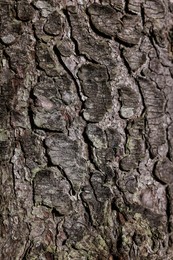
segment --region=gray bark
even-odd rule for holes
[[[156,260],[173,260],[173,64],[173,0],[163,0],[50,0],[44,1],[40,0],[0,0],[0,103],[0,183],[0,259],[47,260],[51,259],[68,260],[129,260],[147,259]]]

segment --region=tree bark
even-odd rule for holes
[[[0,99],[0,182],[0,259],[47,260],[53,259],[64,260],[136,260],[140,259],[173,260],[173,63],[173,0],[167,0],[46,0],[0,0],[0,82],[1,86]]]

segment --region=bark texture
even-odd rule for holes
[[[173,260],[173,42],[173,0],[167,0],[33,0],[0,0],[0,165],[0,259],[7,260],[57,260],[150,260]]]

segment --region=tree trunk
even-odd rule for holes
[[[1,86],[0,103],[0,160],[1,164],[0,209],[0,260],[34,259],[47,260],[53,259],[64,260],[136,260],[140,259],[173,260],[173,64],[173,0],[49,0],[45,1],[20,0],[0,0],[0,60],[0,78]]]

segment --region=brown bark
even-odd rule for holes
[[[173,101],[173,0],[105,0],[101,1],[85,0],[20,0],[0,0],[0,82],[1,86],[0,99],[0,182],[0,259],[17,259],[100,260],[112,259],[127,260],[149,259],[154,260],[173,260]]]

